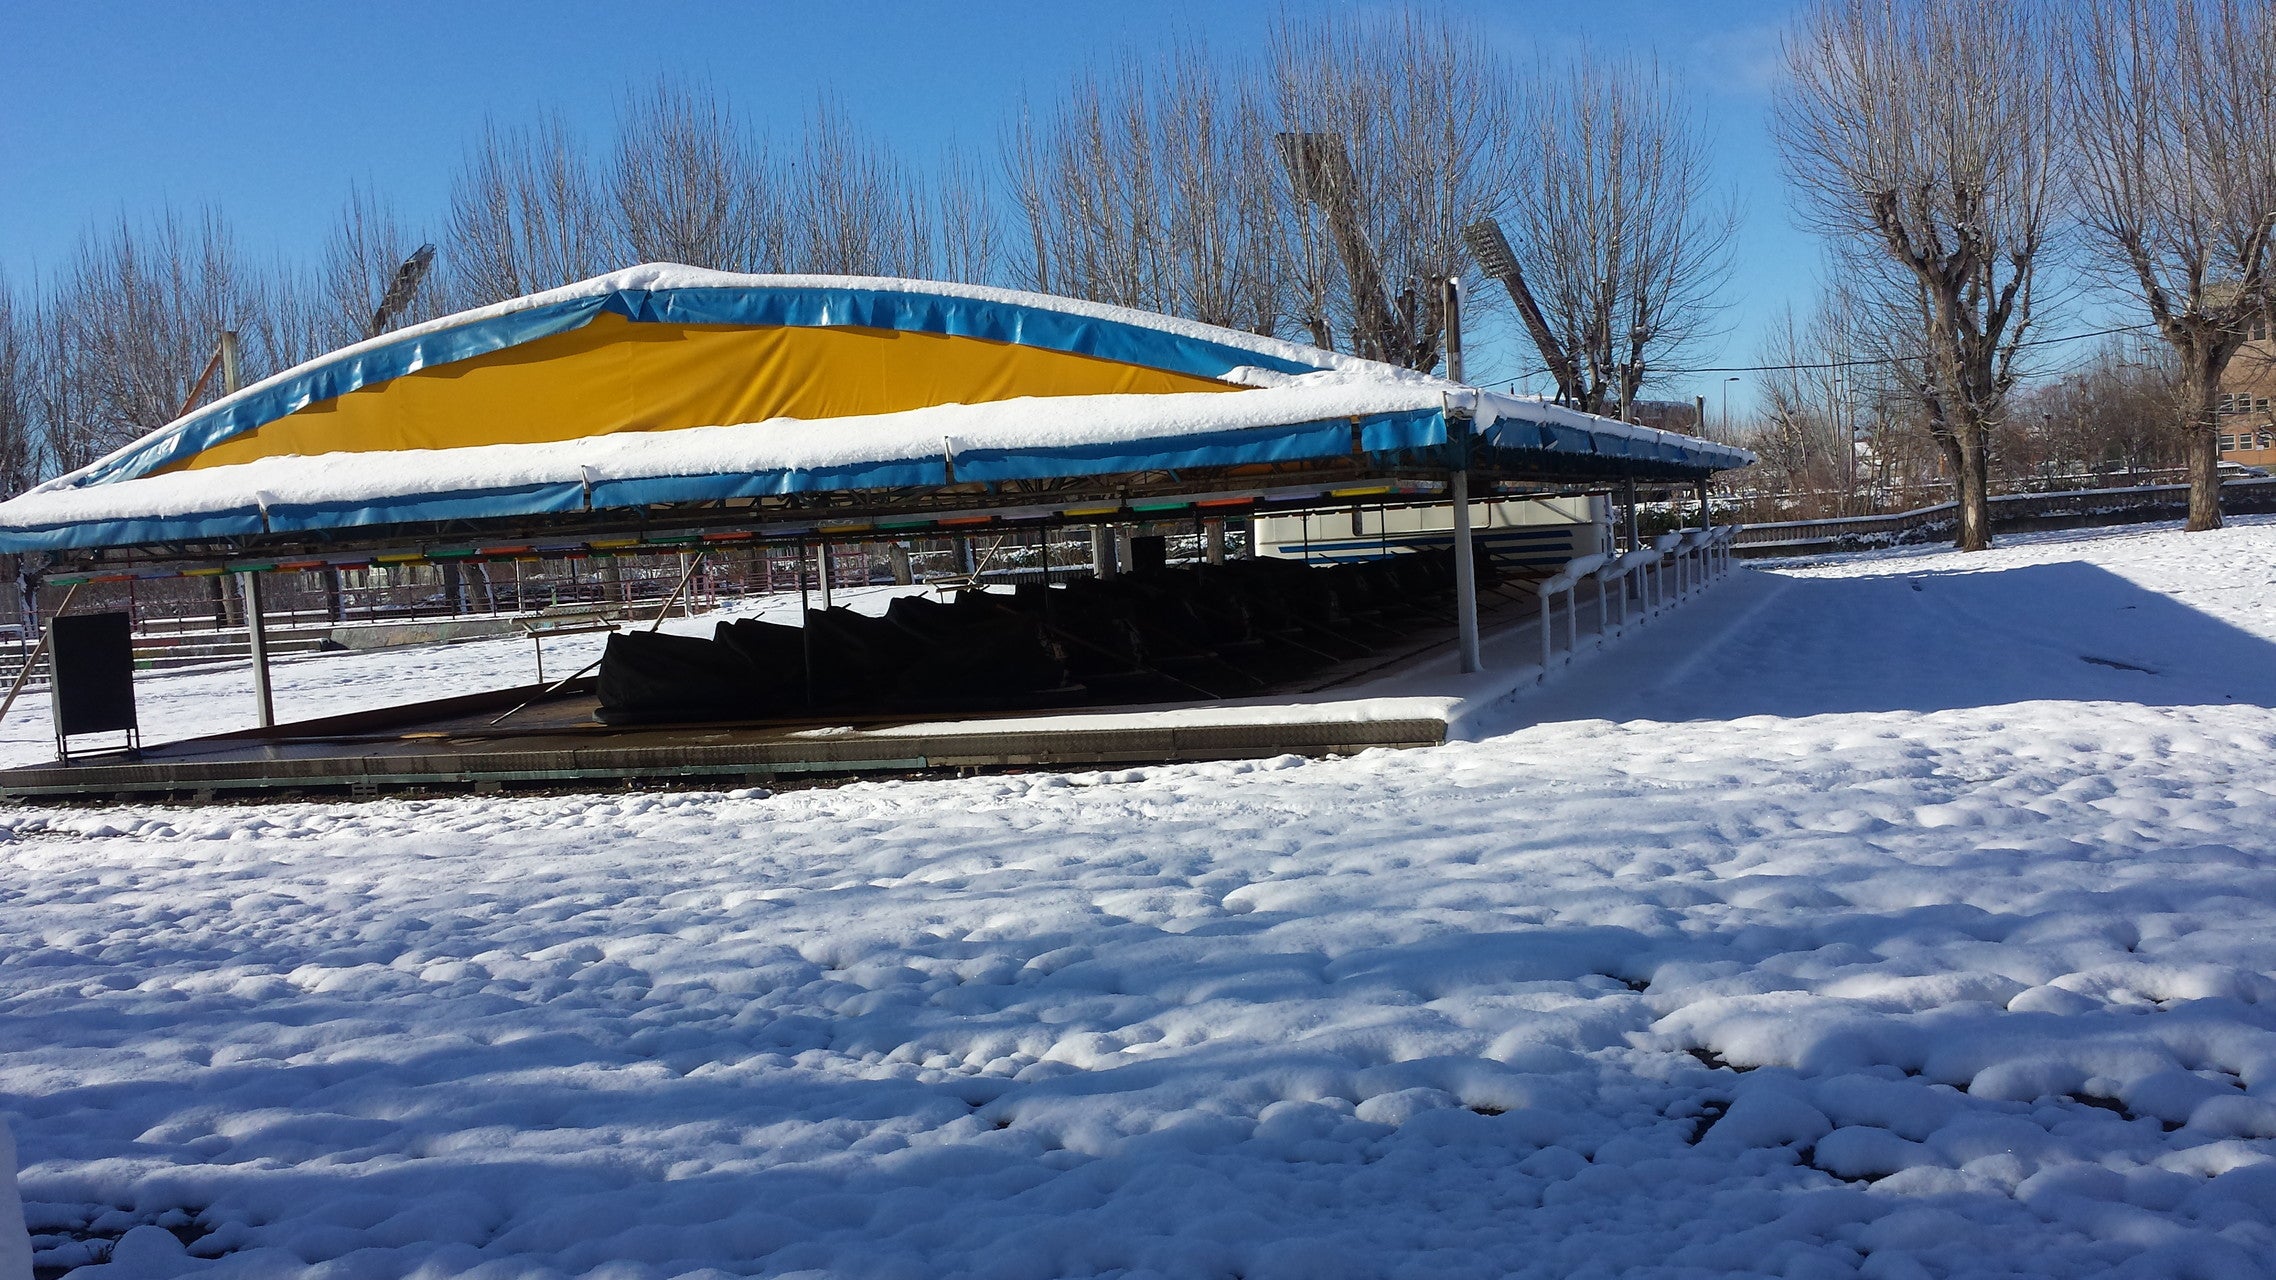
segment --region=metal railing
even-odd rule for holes
[[[1947,501],[1907,511],[1875,515],[1739,525],[1734,543],[1745,554],[1863,549],[1925,541],[1953,526],[1957,504]],[[1994,531],[2066,524],[2121,523],[2180,516],[2186,512],[2189,487],[2184,483],[1992,496],[1990,501]],[[2238,512],[2276,509],[2276,478],[2244,478],[2228,480],[2223,484],[2223,508]]]

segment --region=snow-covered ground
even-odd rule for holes
[[[2276,1244],[2276,524],[2248,521],[2214,535],[2135,529],[2033,538],[1981,556],[1911,551],[1743,572],[1695,605],[1472,725],[1479,739],[1421,752],[806,790],[227,807],[1,811],[0,1112],[16,1133],[28,1213],[50,1266],[103,1252],[68,1235],[120,1236],[105,1276],[679,1275],[1275,1277],[2268,1275]]]

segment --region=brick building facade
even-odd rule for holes
[[[2217,399],[2219,456],[2222,461],[2257,467],[2276,467],[2276,412],[2271,409],[2276,400],[2276,342],[2272,342],[2266,321],[2253,324],[2246,345],[2237,352],[2225,373]]]

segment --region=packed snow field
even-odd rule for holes
[[[2276,523],[2200,535],[2140,529],[2041,538],[1972,557],[1924,550],[1753,570],[1482,722],[1478,741],[1357,757],[736,793],[1,811],[0,1113],[14,1130],[40,1262],[84,1276],[818,1275],[852,1277],[2265,1276],[2276,1239]]]

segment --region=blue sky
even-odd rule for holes
[[[1075,68],[1122,51],[1161,47],[1170,32],[1187,32],[1230,51],[1259,43],[1281,4],[1255,0],[1145,2],[732,4],[505,4],[105,3],[0,5],[0,271],[19,284],[61,263],[89,220],[210,204],[226,212],[248,251],[297,257],[314,254],[353,181],[373,184],[413,219],[440,207],[464,144],[488,116],[509,124],[557,108],[595,134],[605,131],[622,90],[665,73],[710,79],[750,118],[788,127],[827,93],[859,122],[923,157],[950,140],[991,148],[1000,122],[1024,90],[1047,95]],[[1778,33],[1795,6],[1778,0],[1691,4],[1642,0],[1493,4],[1456,0],[1506,50],[1522,58],[1589,45],[1608,52],[1653,53],[1687,79],[1714,135],[1722,177],[1744,201],[1729,336],[1711,364],[1750,364],[1766,318],[1783,304],[1809,305],[1818,253],[1813,242],[1793,229],[1763,122]],[[1714,394],[1721,379],[1701,377],[1695,392]]]

